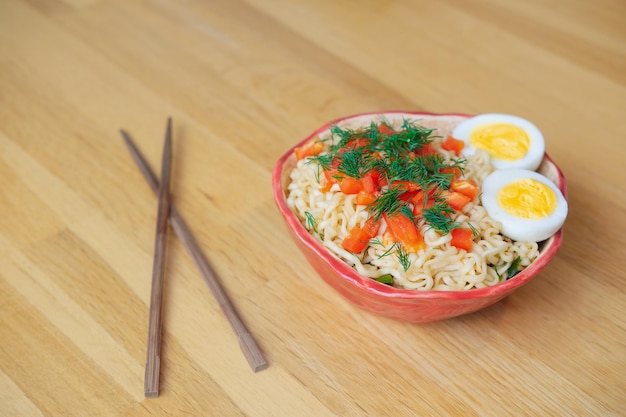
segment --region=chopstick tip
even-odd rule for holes
[[[250,367],[255,373],[265,369],[268,367],[268,363],[265,358],[257,344],[250,333],[246,331],[242,331],[238,335],[240,346],[248,362]]]

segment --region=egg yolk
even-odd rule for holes
[[[526,155],[530,145],[530,140],[527,133],[520,127],[505,123],[493,123],[480,126],[473,130],[469,138],[470,144],[475,148],[487,151],[491,157],[498,159],[511,161],[520,159]]]
[[[544,218],[551,214],[556,208],[557,204],[557,198],[554,192],[551,188],[539,181],[532,179],[522,179],[512,182],[501,188],[497,197],[499,205],[506,211],[515,216],[526,219],[539,219]]]

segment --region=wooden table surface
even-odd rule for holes
[[[417,1],[255,0],[3,0],[0,5],[0,415],[5,416],[514,416],[626,416],[626,238],[626,192],[623,162],[626,152],[626,3],[620,0],[525,1],[477,0],[450,2]],[[534,121],[545,134],[548,154],[561,166],[568,182],[570,208],[562,250],[534,281],[489,309],[459,318],[428,324],[410,324],[381,318],[352,306],[321,281],[292,242],[272,199],[270,177],[275,162],[287,149],[323,123],[347,114],[389,110],[516,114]],[[252,373],[227,320],[177,237],[168,235],[160,397],[145,399],[143,388],[157,201],[135,166],[118,132],[121,127],[130,133],[155,169],[159,166],[167,116],[174,118],[173,199],[268,361],[268,369]]]

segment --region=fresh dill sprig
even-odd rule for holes
[[[371,245],[369,246],[384,246],[382,242],[377,238],[373,238],[375,239],[370,240],[369,244]]]
[[[398,257],[399,262],[405,271],[409,269],[411,264],[408,253],[406,249],[402,244],[398,242],[394,242],[390,247],[385,250],[385,252],[378,256],[377,260],[395,253]],[[372,245],[379,245],[384,247],[384,244],[378,239],[374,239],[369,243]]]
[[[398,198],[406,191],[400,187],[391,187],[381,193],[381,195],[373,202],[367,206],[371,217],[372,215],[376,221],[385,213],[389,215],[393,215],[399,212],[403,207],[408,205],[408,203]]]
[[[382,142],[379,150],[383,152],[392,159],[412,152],[421,150],[424,146],[432,141],[430,137],[434,129],[428,129],[418,125],[416,121],[412,121],[404,119],[400,130],[386,136],[384,141]]]
[[[315,167],[315,171],[314,174],[316,182],[319,184],[321,183],[321,175],[323,171],[322,167],[318,165]]]
[[[396,247],[396,243],[386,250],[383,254],[379,255],[378,259],[380,259],[389,255],[395,253]],[[381,244],[382,246],[382,243]]]
[[[396,243],[397,247],[396,251],[398,256],[398,259],[405,272],[410,268],[411,263],[406,249],[402,244],[398,243]]]
[[[420,125],[419,124],[419,120],[411,120],[403,118],[401,129],[405,131],[411,132],[416,135],[419,135],[421,140],[426,140],[431,141],[433,137],[432,134],[435,130],[434,128],[426,128]]]
[[[386,137],[380,133],[379,129],[379,125],[374,122],[372,122],[364,131],[360,133],[360,136],[368,139],[369,143],[368,147],[371,149],[375,149],[381,142]]]
[[[354,133],[351,130],[343,129],[336,125],[331,125],[329,130],[334,141],[337,137],[339,140],[331,144],[330,149],[332,153],[334,153],[343,148],[349,141],[350,136]]]
[[[416,224],[417,223],[415,217],[411,208],[408,204],[401,206],[399,212],[410,220],[414,223]]]
[[[365,156],[363,148],[357,148],[353,149],[349,149],[342,154],[341,161],[337,169],[338,171],[347,175],[354,178],[359,179],[363,174]]]
[[[384,172],[389,183],[396,181],[411,181],[415,182],[415,175],[416,177],[414,166],[405,158],[388,158],[386,159],[381,159],[378,165],[384,168]]]
[[[436,186],[441,189],[449,189],[453,175],[451,174],[442,172],[443,169],[450,167],[441,154],[427,154],[415,159],[415,167],[417,174],[416,181],[420,183],[425,188]]]
[[[394,242],[383,254],[379,255],[378,260],[391,254],[397,254],[400,263],[405,271],[409,269],[411,264],[408,253],[405,247],[399,242]]]
[[[461,174],[464,174],[465,170],[465,166],[467,162],[467,160],[463,159],[452,159],[450,164],[447,165],[450,167],[455,168],[459,170]]]
[[[428,207],[423,210],[422,216],[428,225],[443,235],[450,233],[453,229],[458,228],[461,224],[451,219],[451,215],[456,211],[446,203],[438,201],[432,207]]]
[[[307,163],[312,163],[314,162],[318,164],[322,169],[327,170],[331,169],[333,160],[334,160],[335,156],[331,153],[325,153],[323,154],[315,155],[311,156],[308,158]]]
[[[317,223],[315,218],[311,212],[307,211],[305,211],[306,221],[307,228],[311,229],[311,230],[319,235],[319,233],[317,229]]]
[[[475,239],[479,237],[480,235],[480,231],[472,224],[468,222],[467,224],[470,229],[472,230],[473,238]]]
[[[502,277],[500,273],[498,271],[497,267],[495,265],[491,265],[491,266],[495,272],[498,278],[499,283],[500,282],[502,281]]]

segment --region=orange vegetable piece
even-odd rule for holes
[[[374,174],[375,171],[370,171],[363,175],[360,180],[362,184],[363,190],[368,193],[373,194],[378,190],[378,179],[379,173]]]
[[[306,143],[301,146],[294,149],[294,151],[297,161],[311,156],[317,155],[323,150],[324,146],[323,142],[316,139]]]
[[[377,198],[375,194],[368,192],[364,190],[362,190],[358,192],[355,200],[356,204],[361,205],[367,205],[373,203],[376,199]]]
[[[368,145],[369,145],[370,141],[368,138],[363,137],[359,137],[352,140],[347,143],[346,142],[345,148],[341,150],[344,151],[349,148],[355,149],[364,147]]]
[[[471,250],[473,242],[473,232],[471,229],[463,228],[456,228],[450,232],[452,236],[451,245],[459,249],[463,249],[467,251]]]
[[[342,241],[342,247],[346,250],[352,253],[360,253],[366,248],[370,240],[376,236],[380,227],[380,220],[376,221],[371,216],[362,227],[357,225],[351,229],[347,237]]]
[[[397,181],[393,181],[391,185],[392,187],[402,189],[406,191],[416,191],[421,188],[420,187],[417,183],[406,180],[395,180]]]
[[[432,208],[434,204],[434,200],[431,199],[424,203],[415,204],[413,209],[413,213],[415,217],[419,217],[422,216],[424,210],[430,208]]]
[[[329,191],[334,184],[338,183],[338,179],[339,175],[338,171],[335,169],[331,169],[327,170],[323,171],[325,177],[327,181],[325,185],[323,186],[321,190],[325,192]]]
[[[383,123],[381,123],[378,127],[378,132],[381,134],[390,135],[396,132],[393,129],[387,125]]]
[[[341,190],[344,194],[357,194],[363,190],[363,186],[360,180],[349,176],[345,176],[339,180],[339,186]]]
[[[415,196],[416,192],[420,190],[420,186],[417,183],[405,180],[397,180],[392,182],[391,187],[396,188],[405,192],[399,195],[398,198],[404,201],[409,201]]]
[[[464,194],[472,200],[475,198],[479,190],[477,185],[475,181],[470,179],[454,179],[450,185],[450,189],[457,192]]]
[[[441,193],[445,198],[448,204],[454,209],[458,211],[462,210],[465,205],[471,201],[470,197],[467,196],[459,192],[453,191],[445,191]]]
[[[453,167],[451,166],[449,167],[445,167],[440,169],[440,172],[444,174],[451,174],[453,179],[457,179],[461,177],[462,173],[461,169],[457,167]]]
[[[433,207],[435,201],[433,197],[434,189],[426,193],[423,191],[418,191],[414,196],[411,201],[414,204],[413,211],[414,216],[417,217],[421,216],[424,209]]]
[[[417,154],[422,155],[432,155],[437,154],[437,150],[435,149],[431,143],[426,143],[418,152],[417,150]]]
[[[402,243],[408,251],[414,252],[426,247],[423,237],[412,220],[406,217],[404,214],[399,213],[394,215],[385,215],[385,219],[389,228],[390,232],[396,241]]]
[[[444,142],[442,144],[442,148],[446,150],[454,152],[458,156],[464,147],[465,143],[461,140],[456,139],[452,136],[448,136]]]

